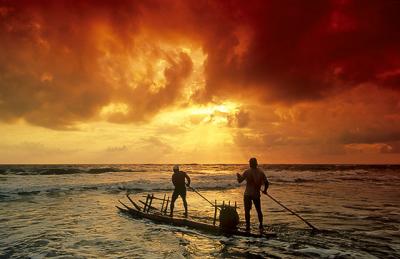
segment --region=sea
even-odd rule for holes
[[[299,214],[320,231],[313,231],[302,221],[265,195],[261,197],[265,228],[269,231],[276,232],[277,236],[272,238],[245,237],[214,235],[185,227],[177,227],[155,223],[145,219],[134,219],[120,212],[115,206],[122,206],[118,200],[128,205],[127,194],[135,200],[145,201],[147,193],[160,198],[171,196],[173,188],[171,181],[172,165],[165,164],[81,165],[0,165],[0,258],[400,258],[400,165],[261,165],[270,183],[268,193],[282,204]],[[237,183],[236,174],[244,171],[249,165],[233,164],[182,164],[179,168],[188,173],[196,190],[213,203],[237,204],[241,227],[244,221],[243,200],[244,184]],[[190,220],[212,223],[214,208],[195,192],[188,190],[187,196]],[[251,212],[252,231],[256,233],[259,225],[254,207]],[[175,217],[183,216],[182,200],[177,199]],[[155,200],[153,206],[161,209],[161,204]]]

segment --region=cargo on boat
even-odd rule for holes
[[[236,203],[232,206],[228,203],[223,202],[220,206],[215,203],[214,208],[214,214],[213,223],[209,224],[201,222],[198,222],[184,218],[168,217],[169,199],[165,194],[163,199],[155,197],[153,194],[148,194],[145,201],[138,200],[138,203],[132,200],[127,193],[127,197],[133,207],[127,205],[120,201],[119,201],[123,207],[116,206],[121,212],[137,219],[148,219],[154,222],[158,223],[190,228],[216,235],[232,235],[250,237],[264,238],[275,237],[277,233],[264,231],[260,233],[252,233],[238,228],[239,220]],[[154,205],[153,200],[161,202],[161,208],[157,209]],[[216,224],[218,213],[219,215],[219,225]]]

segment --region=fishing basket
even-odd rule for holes
[[[220,211],[219,218],[220,228],[225,231],[232,231],[237,229],[238,228],[239,220],[239,216],[237,212],[235,207],[227,206],[223,206]]]

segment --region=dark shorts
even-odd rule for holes
[[[172,196],[172,200],[176,200],[178,196],[181,196],[183,200],[184,199],[186,198],[186,188],[175,188],[173,193]]]
[[[257,210],[260,209],[261,205],[260,201],[260,197],[254,197],[246,195],[244,197],[244,203],[245,211],[250,211],[252,207],[252,204],[253,202]]]

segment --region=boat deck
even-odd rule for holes
[[[126,214],[134,218],[141,219],[148,219],[154,222],[163,224],[167,224],[175,226],[187,227],[191,228],[212,234],[217,235],[233,236],[231,235],[249,237],[262,238],[269,238],[276,237],[276,233],[272,232],[264,231],[261,233],[253,233],[239,229],[230,231],[223,231],[218,226],[201,222],[198,222],[184,218],[180,218],[172,217],[164,215],[158,211],[157,212],[141,211],[141,208],[127,195],[128,199],[130,200],[134,207],[130,207],[126,205],[120,201],[124,208],[116,206],[121,212]]]

